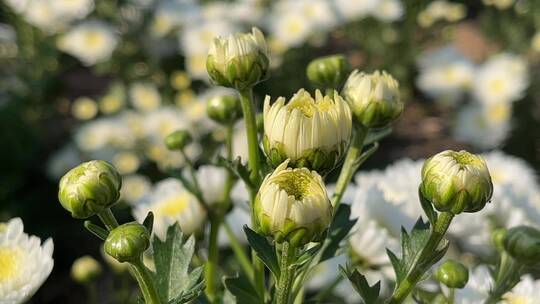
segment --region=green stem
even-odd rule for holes
[[[255,111],[253,99],[252,88],[250,88],[245,90],[239,91],[240,95],[241,104],[243,112],[247,136],[249,153],[249,158],[248,162],[249,168],[251,172],[250,178],[254,185],[258,185],[260,181],[260,154],[258,137],[257,132],[257,128],[255,115]]]
[[[450,288],[448,298],[448,304],[454,304],[455,302],[455,288]]]
[[[223,221],[223,226],[228,236],[232,250],[233,250],[243,271],[249,278],[253,279],[253,269],[248,257],[244,251],[244,249],[234,234],[229,224],[225,221]]]
[[[217,282],[218,284],[217,275],[218,262],[219,257],[218,238],[219,227],[222,219],[218,213],[211,217],[210,225],[209,250],[208,261],[206,262],[205,267],[206,294],[211,303],[217,303]]]
[[[501,254],[501,259],[497,268],[497,275],[496,273],[494,288],[492,288],[487,299],[485,300],[484,304],[494,304],[499,303],[502,298],[504,294],[513,289],[517,283],[519,283],[524,266],[514,260],[514,259],[504,252]]]
[[[447,212],[442,212],[436,222],[431,231],[430,237],[426,245],[422,250],[412,269],[398,286],[397,285],[391,297],[387,302],[389,304],[399,304],[403,302],[412,291],[416,285],[425,273],[432,265],[431,263],[427,263],[427,258],[435,252],[439,244],[443,238],[454,216],[454,214]]]
[[[292,265],[295,260],[296,254],[296,248],[292,246],[287,242],[282,243],[282,250],[280,264],[281,273],[278,281],[276,293],[276,304],[288,304],[291,286],[294,278],[294,266]]]
[[[108,230],[110,231],[119,226],[119,225],[110,208],[108,208],[104,210],[97,214],[100,219]]]
[[[139,285],[141,291],[146,304],[160,304],[161,302],[153,281],[149,271],[144,265],[141,258],[130,263],[130,271],[137,281]]]
[[[336,184],[336,188],[334,193],[332,197],[332,205],[334,208],[334,212],[337,211],[344,193],[354,174],[357,170],[361,163],[357,161],[361,155],[364,141],[368,132],[367,128],[360,127],[355,129],[352,138],[351,143],[349,148]]]

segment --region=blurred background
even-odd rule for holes
[[[184,160],[164,147],[163,138],[175,129],[188,128],[197,140],[189,149],[190,156],[202,164],[219,146],[225,132],[206,118],[205,102],[214,95],[231,92],[209,85],[205,64],[208,47],[213,37],[258,27],[266,34],[271,54],[271,79],[255,87],[259,108],[264,95],[289,97],[301,87],[311,89],[304,72],[308,62],[318,56],[343,53],[353,68],[367,71],[385,69],[399,79],[402,99],[406,102],[405,112],[395,125],[393,134],[383,141],[380,149],[365,165],[364,169],[383,168],[401,158],[420,159],[445,149],[465,149],[479,153],[498,150],[519,158],[538,175],[540,166],[540,0],[435,1],[365,0],[244,0],[230,1],[157,0],[1,0],[0,6],[0,222],[13,217],[23,217],[26,231],[43,239],[53,237],[55,245],[53,272],[31,303],[84,303],[86,291],[70,279],[70,269],[74,259],[88,253],[103,262],[97,239],[84,231],[80,221],[72,219],[57,202],[57,182],[67,170],[85,160],[104,159],[114,164],[124,176],[122,203],[116,207],[121,220],[131,220],[130,207],[148,191],[153,183],[166,177],[168,168],[183,167]],[[107,267],[99,286],[101,303],[129,303],[129,297],[115,293],[115,287],[132,283],[128,277],[114,277]],[[244,154],[245,140],[240,124],[235,141],[238,155]]]

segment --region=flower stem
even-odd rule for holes
[[[494,286],[490,291],[488,298],[485,300],[484,304],[494,304],[499,303],[504,294],[512,289],[520,280],[521,275],[523,271],[524,266],[516,261],[511,257],[507,253],[503,252],[497,269]]]
[[[389,304],[399,304],[403,302],[412,291],[416,285],[425,273],[433,264],[427,262],[428,257],[434,253],[443,238],[455,214],[448,212],[442,212],[433,227],[429,238],[425,246],[422,250],[418,259],[412,269],[403,280],[396,287],[391,297],[387,302]]]
[[[209,251],[208,260],[205,265],[206,294],[211,303],[217,303],[217,284],[218,282],[217,277],[217,273],[219,254],[219,250],[217,242],[218,236],[219,227],[221,222],[221,215],[215,214],[211,217],[210,226],[209,247]]]
[[[363,144],[367,134],[368,130],[362,127],[359,127],[354,130],[352,137],[351,143],[349,148],[336,184],[336,188],[331,201],[334,208],[334,212],[336,212],[341,202],[344,193],[354,174],[362,163],[357,161],[360,157],[362,153]]]
[[[448,302],[450,304],[454,304],[455,302],[455,288],[451,288],[449,289]]]
[[[252,279],[253,277],[253,269],[248,257],[244,251],[244,249],[239,242],[231,228],[229,224],[225,221],[223,221],[223,226],[228,236],[230,243],[232,249],[235,254],[242,269],[247,276]]]
[[[278,281],[276,293],[276,304],[288,304],[291,286],[294,278],[294,266],[292,265],[295,260],[296,256],[296,248],[292,246],[287,242],[282,243],[282,250],[280,264],[281,273]]]
[[[153,281],[149,271],[144,265],[141,257],[133,262],[130,262],[130,273],[134,276],[138,283],[144,299],[146,304],[160,304],[161,302]]]
[[[119,225],[110,208],[107,208],[97,214],[100,219],[108,230],[110,231],[119,226]]]

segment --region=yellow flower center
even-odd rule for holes
[[[4,230],[5,232],[7,228],[7,224],[3,223],[0,223],[0,233],[4,232]]]
[[[478,158],[472,154],[467,152],[468,151],[458,151],[460,152],[450,151],[450,156],[459,164],[463,166],[480,164],[480,162]]]
[[[533,302],[529,299],[523,296],[510,295],[504,298],[506,299],[505,303],[512,304],[528,304]]]
[[[277,176],[274,182],[278,184],[280,188],[286,191],[288,195],[293,195],[296,200],[302,200],[306,196],[310,194],[310,187],[312,179],[308,172],[296,170],[292,170],[281,175]]]
[[[187,207],[189,202],[190,196],[186,191],[185,193],[181,193],[175,196],[170,198],[159,206],[155,211],[156,217],[165,216],[175,216],[182,213]]]
[[[330,110],[334,106],[330,98],[326,97],[324,99],[322,98],[317,102],[312,98],[310,94],[306,92],[300,93],[292,99],[287,106],[290,110],[297,109],[301,111],[305,116],[309,117],[313,117],[316,111],[326,112]]]
[[[17,270],[18,270],[21,258],[21,250],[11,248],[7,247],[0,247],[0,283],[4,282],[11,279],[17,275]]]
[[[506,85],[505,81],[501,79],[493,79],[489,85],[489,88],[493,93],[498,94],[499,94],[505,91]]]
[[[294,34],[298,34],[298,33],[302,32],[302,20],[299,20],[295,18],[296,19],[289,20],[286,27],[287,28],[289,33]]]
[[[88,46],[91,46],[97,48],[104,44],[104,38],[102,34],[100,32],[96,31],[90,31],[86,33],[85,37],[85,41]]]
[[[505,104],[498,104],[493,106],[489,107],[488,112],[488,117],[491,121],[496,122],[502,122],[508,119],[510,115],[510,108]]]

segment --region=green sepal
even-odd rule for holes
[[[84,227],[90,232],[100,239],[104,241],[106,240],[109,234],[109,232],[105,229],[98,226],[92,223],[91,221],[87,220],[84,223]]]
[[[353,287],[359,294],[365,303],[377,303],[379,298],[381,283],[380,281],[371,286],[369,284],[364,275],[360,274],[357,270],[353,268],[348,265],[344,267],[340,265],[339,269],[342,275],[349,280]]]
[[[153,230],[154,216],[152,211],[149,211],[143,222],[143,226],[145,226],[148,231],[148,232],[151,236]]]
[[[272,273],[277,281],[280,276],[280,270],[275,249],[270,243],[265,236],[259,234],[251,229],[245,224],[244,229],[248,242],[253,250],[257,253],[257,255],[261,260],[268,268]]]
[[[420,188],[420,186],[418,192],[420,202],[422,207],[432,226],[437,222],[438,215],[436,211],[435,211],[431,202],[424,197]]]

